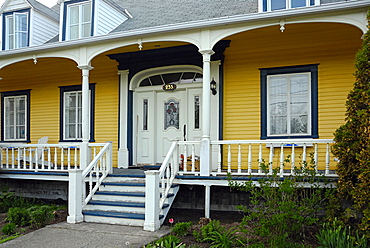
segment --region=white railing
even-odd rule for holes
[[[82,182],[88,181],[88,190],[89,194],[84,198],[83,206],[87,204],[98,189],[101,184],[106,177],[109,173],[113,173],[112,158],[112,142],[108,142],[102,147],[98,144],[88,144],[92,149],[92,155],[94,158],[87,167],[87,168],[83,170],[82,175]],[[100,151],[97,150],[100,149]]]
[[[62,171],[66,172],[70,169],[80,169],[80,153],[81,145],[79,144],[68,145],[64,144],[26,144],[4,143],[0,145],[0,169],[11,170],[42,171]]]
[[[98,189],[101,184],[108,174],[113,173],[112,158],[112,142],[108,142],[104,144],[89,144],[92,154],[93,159],[84,170],[78,169],[73,169],[69,170],[69,186],[68,203],[69,201],[68,212],[69,214],[67,219],[68,223],[75,223],[83,221],[82,208],[90,201],[92,197]],[[85,186],[87,182],[88,186],[88,193],[86,197],[86,190]]]
[[[212,174],[223,175],[230,173],[237,175],[259,175],[272,174],[275,170],[281,177],[293,175],[300,169],[309,169],[316,170],[318,175],[335,176],[336,162],[331,160],[331,146],[334,140],[328,139],[290,139],[285,140],[236,140],[230,141],[226,140],[220,141],[211,141],[212,148],[217,151],[217,170]]]
[[[169,150],[159,170],[157,171],[145,171],[146,177],[145,218],[144,229],[149,231],[153,231],[157,230],[160,226],[161,221],[159,219],[159,215],[166,201],[168,195],[171,189],[173,182],[178,171],[179,160],[178,149],[178,141],[173,141]],[[164,220],[165,216],[161,219]]]

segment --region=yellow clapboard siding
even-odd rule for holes
[[[234,35],[227,38],[231,40],[230,47],[225,50],[226,57],[224,67],[225,78],[224,83],[224,139],[228,140],[239,139],[260,139],[260,68],[278,67],[311,64],[318,64],[319,133],[320,138],[333,138],[333,132],[344,122],[345,104],[347,95],[355,80],[353,75],[355,54],[361,44],[361,31],[351,25],[339,24],[320,23],[318,24],[302,24],[286,25],[285,33],[280,32],[278,26],[264,28]],[[233,156],[233,168],[235,169],[237,158]],[[278,162],[279,156],[274,156],[274,164]],[[324,155],[320,154],[319,160],[323,161]],[[268,159],[268,153],[264,153],[264,157]],[[324,168],[321,163],[320,169]],[[243,169],[246,166],[244,162]]]

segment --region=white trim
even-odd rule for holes
[[[0,56],[9,56],[29,52],[33,52],[75,46],[87,45],[91,43],[100,42],[137,36],[142,35],[146,35],[157,34],[161,32],[166,32],[187,30],[191,29],[211,27],[221,25],[223,26],[233,24],[252,21],[260,21],[272,19],[273,20],[277,18],[280,19],[299,16],[303,14],[318,14],[330,11],[337,11],[346,10],[357,8],[364,8],[370,5],[368,1],[349,1],[351,2],[336,3],[310,7],[273,12],[257,13],[217,18],[199,21],[193,21],[185,23],[164,25],[150,28],[145,28],[127,31],[123,32],[119,32],[101,36],[94,36],[82,39],[60,42],[44,44],[43,45],[13,50],[2,51]],[[364,32],[367,30],[366,23],[350,22],[350,20],[341,21],[344,23],[348,23],[354,25],[359,28]],[[64,16],[62,12],[60,16]]]
[[[311,72],[303,72],[301,73],[278,74],[276,74],[267,76],[267,97],[266,95],[267,103],[267,118],[266,116],[267,124],[267,136],[270,137],[289,136],[293,136],[312,135],[311,130],[312,132],[312,119],[311,98],[312,94],[311,87]],[[290,101],[291,96],[290,91],[290,80],[287,81],[287,90],[286,95],[288,99],[287,102],[287,133],[285,134],[277,134],[271,135],[270,132],[271,132],[270,127],[270,86],[269,88],[270,82],[270,78],[273,77],[281,76],[285,76],[289,79],[291,78],[290,77],[296,75],[307,75],[308,77],[307,84],[308,88],[307,99],[308,97],[307,116],[307,133],[303,133],[293,134],[289,133],[291,132],[290,118],[291,116]]]
[[[128,105],[128,83],[129,85],[128,77],[129,71],[125,70],[123,71],[118,71],[120,79],[119,98],[120,99],[119,104],[119,139],[118,162],[118,168],[128,168],[129,164],[129,152],[127,146],[127,137],[128,129],[127,125]]]

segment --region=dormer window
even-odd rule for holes
[[[4,24],[5,22],[4,39],[5,42],[2,48],[6,50],[26,47],[29,45],[29,10],[25,11],[15,12],[4,14]]]
[[[92,10],[90,1],[83,1],[85,2],[80,2],[73,4],[67,5],[67,23],[66,34],[67,40],[77,39],[92,36]]]
[[[289,9],[303,7],[318,5],[320,4],[320,0],[259,0],[260,12],[265,12],[279,10],[285,9]]]

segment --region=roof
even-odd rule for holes
[[[59,13],[50,8],[35,0],[26,0],[32,7],[34,10],[39,12],[47,16],[56,21],[59,21]]]
[[[258,12],[257,0],[177,0],[110,0],[128,11],[134,17],[127,20],[111,32],[118,32],[137,29],[153,27],[157,26],[175,24],[189,22],[200,20],[206,20],[215,18],[239,15]]]

